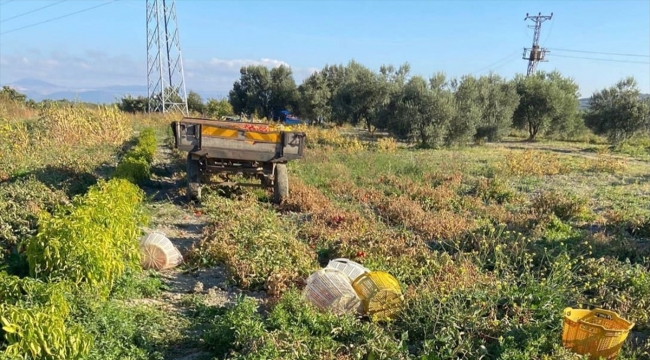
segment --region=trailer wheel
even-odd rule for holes
[[[274,174],[274,201],[277,205],[281,203],[288,198],[289,192],[288,175],[287,164],[276,164]]]
[[[199,161],[192,159],[188,154],[187,163],[187,195],[188,201],[195,200],[200,201],[201,195],[201,176],[199,166]]]

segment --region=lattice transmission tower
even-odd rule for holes
[[[546,62],[545,56],[549,51],[545,48],[540,48],[539,41],[542,23],[547,20],[551,20],[553,16],[552,12],[550,16],[542,16],[541,12],[535,16],[531,16],[527,13],[524,20],[532,20],[535,24],[527,26],[534,29],[534,34],[532,48],[524,48],[523,59],[528,61],[527,76],[529,76],[535,72],[537,65],[540,61]]]
[[[179,111],[186,115],[188,114],[187,97],[179,34],[179,29],[176,12],[175,0],[146,0],[147,51],[148,112],[160,112]]]

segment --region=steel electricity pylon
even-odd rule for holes
[[[532,48],[524,48],[523,59],[528,61],[527,76],[529,76],[535,72],[537,65],[540,61],[546,61],[545,56],[549,51],[545,48],[540,48],[539,41],[542,23],[547,20],[551,20],[553,16],[552,12],[550,16],[544,16],[540,13],[535,16],[531,16],[527,13],[524,20],[532,20],[535,24],[528,27],[534,29],[534,35]]]
[[[160,112],[179,111],[186,115],[188,114],[187,96],[179,36],[179,29],[176,12],[175,0],[146,0],[147,55],[148,110],[148,112]]]

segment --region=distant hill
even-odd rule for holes
[[[36,101],[40,101],[45,99],[58,100],[64,99],[71,100],[78,100],[84,102],[105,104],[112,103],[128,94],[135,96],[147,96],[147,87],[139,85],[119,86],[112,86],[93,88],[72,88],[61,86],[36,79],[22,79],[5,85],[9,86],[24,94],[30,99]]]
[[[589,108],[589,102],[590,98],[581,98],[583,99],[579,99],[579,108],[582,110],[588,110]],[[650,94],[640,94],[640,99],[650,98]]]

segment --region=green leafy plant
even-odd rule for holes
[[[0,321],[2,328],[0,332],[4,338],[4,355],[15,357],[27,355],[34,359],[79,359],[88,354],[93,344],[92,337],[88,334],[78,325],[68,323],[67,319],[70,312],[70,307],[64,294],[69,288],[67,283],[50,284],[34,279],[25,278],[23,279],[0,272],[0,298],[2,302],[0,306]]]
[[[115,179],[108,181],[101,181],[83,196],[76,197],[72,205],[60,208],[52,214],[46,213],[41,214],[38,233],[27,242],[27,253],[31,276],[55,280],[69,280],[75,283],[88,282],[99,287],[103,293],[107,294],[114,282],[128,267],[139,267],[139,254],[137,238],[140,234],[139,225],[146,221],[140,206],[144,193],[134,185],[123,179]]]
[[[151,164],[157,148],[157,142],[154,129],[149,127],[142,130],[137,140],[136,146],[124,155],[124,156],[117,166],[114,177],[126,179],[133,183],[141,183],[151,177]]]

